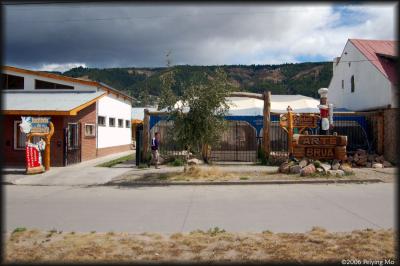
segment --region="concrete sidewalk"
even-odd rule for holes
[[[45,173],[32,175],[25,175],[25,168],[7,168],[3,169],[3,183],[18,185],[33,185],[56,186],[72,186],[95,185],[105,184],[114,178],[131,170],[131,168],[118,168],[96,167],[96,165],[115,159],[134,153],[134,151],[133,150],[102,157],[65,167],[51,167],[51,169]]]

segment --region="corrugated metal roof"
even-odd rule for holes
[[[69,111],[76,108],[101,96],[106,93],[102,91],[96,92],[40,92],[16,91],[14,92],[4,92],[3,94],[4,104],[2,109],[5,111],[21,110],[44,111]]]
[[[397,58],[397,53],[396,48],[398,42],[394,41],[386,40],[372,40],[352,39],[348,40],[355,45],[355,46],[385,77],[389,79],[392,83],[397,84],[397,78],[395,62],[389,58]]]

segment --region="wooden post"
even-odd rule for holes
[[[384,120],[383,115],[378,115],[377,118],[377,152],[380,156],[381,155],[384,153]]]
[[[288,120],[288,129],[287,127],[288,133],[288,150],[289,154],[292,154],[293,152],[293,112],[290,110],[288,110],[288,116],[287,114]]]
[[[51,138],[54,133],[54,126],[52,122],[50,122],[49,125],[49,132],[45,137],[45,142],[46,144],[44,154],[44,166],[46,171],[50,169],[50,158]]]
[[[143,140],[142,138],[143,149],[142,158],[146,158],[149,148],[150,130],[150,116],[149,111],[148,109],[144,109],[144,113],[143,128]]]
[[[263,95],[264,102],[263,113],[263,147],[265,154],[266,157],[268,158],[270,154],[270,136],[269,132],[270,128],[270,103],[271,93],[270,91],[266,91]]]
[[[251,98],[263,100],[265,99],[264,97],[265,91],[264,94],[253,93],[245,92],[233,92],[228,96],[233,97],[240,97]]]

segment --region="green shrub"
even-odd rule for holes
[[[227,232],[223,229],[218,228],[220,227],[213,227],[215,228],[211,228],[207,230],[207,233],[211,235],[212,236],[214,236],[220,233],[222,233]]]
[[[315,160],[313,163],[316,168],[320,167],[321,166],[321,162],[319,160]]]
[[[27,230],[25,227],[18,227],[14,229],[12,233],[14,233],[23,232]]]
[[[130,160],[134,160],[135,158],[136,157],[132,154],[125,156],[106,162],[105,162],[101,164],[97,165],[97,167],[113,167],[113,166],[124,162]]]
[[[170,161],[169,165],[177,167],[179,166],[183,166],[185,162],[184,161],[184,160],[180,158],[175,158],[171,163]]]

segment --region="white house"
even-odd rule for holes
[[[397,85],[396,66],[397,55],[396,50],[397,42],[384,40],[371,40],[349,39],[346,44],[340,57],[335,58],[333,62],[333,76],[329,85],[328,101],[334,104],[334,108],[345,108],[354,111],[362,111],[379,109],[398,108],[397,102],[398,92]]]
[[[45,72],[35,71],[8,66],[3,66],[2,71],[2,82],[3,104],[2,110],[4,117],[3,125],[5,129],[5,164],[14,165],[23,165],[25,161],[25,137],[18,127],[22,116],[40,116],[49,117],[54,125],[55,131],[51,141],[51,165],[56,166],[66,165],[95,158],[104,155],[129,150],[131,146],[131,97],[105,84],[89,80],[69,77]]]

